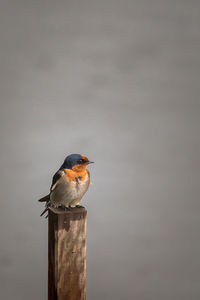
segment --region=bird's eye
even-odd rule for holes
[[[83,160],[81,158],[79,161],[78,159],[78,164],[82,164],[83,162]]]

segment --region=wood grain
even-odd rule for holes
[[[87,211],[83,208],[76,208],[66,211],[58,209],[49,208],[48,227],[48,300],[86,300],[86,225]]]

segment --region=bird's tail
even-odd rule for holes
[[[42,216],[47,212],[50,205],[50,195],[49,194],[44,197],[38,200],[40,202],[46,202],[46,206],[44,210],[41,214],[40,216]],[[48,213],[47,216],[45,217],[48,217]]]
[[[40,216],[42,216],[48,211],[50,204],[51,203],[47,203],[47,204],[44,210],[41,214]],[[47,216],[45,217],[48,217],[48,213]]]
[[[50,199],[50,195],[49,194],[44,197],[38,200],[40,202],[48,202]]]

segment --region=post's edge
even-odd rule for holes
[[[82,206],[83,207],[78,207],[68,209],[70,210],[66,210],[59,208],[57,208],[49,207],[49,212],[50,210],[53,214],[58,215],[73,214],[80,213],[78,214],[83,213],[87,213],[87,212],[86,208]]]

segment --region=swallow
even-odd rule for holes
[[[72,154],[67,156],[58,171],[54,174],[51,185],[50,189],[50,193],[37,201],[42,202],[46,202],[46,206],[44,211],[42,212],[41,216],[44,215],[48,210],[50,206],[56,208],[60,207],[66,209],[73,208],[79,206],[81,200],[84,195],[87,191],[89,187],[90,183],[90,174],[88,170],[87,171],[87,166],[93,162],[88,159],[85,155],[76,154]]]

